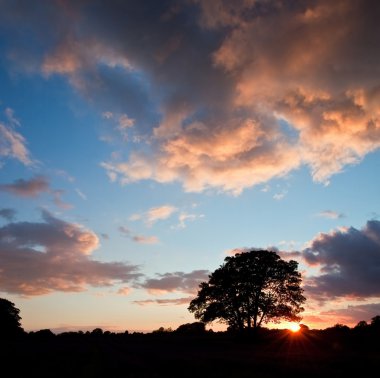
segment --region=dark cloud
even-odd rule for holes
[[[62,209],[68,209],[72,208],[72,205],[67,203],[62,200],[62,196],[66,191],[59,189],[52,189],[49,181],[46,177],[42,176],[36,176],[28,180],[20,179],[16,180],[11,184],[0,184],[0,191],[7,192],[13,195],[26,198],[34,198],[44,193],[47,193],[51,195],[54,203],[56,206]]]
[[[301,253],[307,264],[320,269],[321,274],[317,276],[311,277],[306,280],[305,288],[307,293],[312,296],[324,300],[339,297],[347,297],[359,299],[369,297],[380,297],[380,221],[371,220],[360,230],[352,227],[331,232],[319,234],[316,238],[311,241],[310,246]]]
[[[174,292],[176,291],[193,294],[197,292],[200,282],[208,281],[210,272],[206,270],[195,270],[189,273],[180,272],[157,274],[158,278],[147,279],[145,282],[140,285],[140,287],[144,288],[153,293],[161,293]]]
[[[0,191],[6,192],[22,197],[36,197],[42,193],[50,192],[50,185],[48,181],[45,177],[41,176],[37,176],[28,180],[20,179],[16,180],[11,184],[4,184],[0,185]]]
[[[0,291],[30,296],[46,294],[54,291],[75,292],[85,290],[87,286],[107,286],[122,282],[130,282],[140,276],[137,266],[119,262],[102,262],[91,259],[91,254],[99,245],[98,237],[91,231],[86,229],[79,225],[66,222],[56,218],[44,210],[42,214],[43,222],[39,223],[26,222],[10,223],[0,228]]]
[[[8,221],[13,221],[15,218],[16,214],[16,210],[9,208],[4,208],[0,209],[0,217],[1,217]]]

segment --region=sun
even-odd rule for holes
[[[300,325],[297,323],[292,323],[291,325],[290,323],[289,329],[293,332],[295,333],[299,331],[300,329]]]

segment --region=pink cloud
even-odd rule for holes
[[[151,226],[156,222],[160,220],[164,220],[170,217],[173,213],[177,211],[177,208],[171,205],[161,205],[163,206],[153,207],[146,211],[147,212],[133,214],[130,218],[130,220],[138,220],[143,219],[149,227],[150,226]]]
[[[89,286],[108,286],[121,282],[128,282],[135,279],[140,275],[136,266],[118,262],[102,262],[91,259],[91,254],[99,245],[99,240],[96,234],[80,225],[62,221],[43,210],[42,214],[43,222],[39,223],[23,222],[11,223],[0,228],[0,258],[1,272],[0,289],[5,292],[30,296],[47,294],[55,291],[76,292],[85,290]]]
[[[26,146],[26,141],[24,137],[19,133],[11,126],[7,126],[1,123],[0,124],[0,157],[6,157],[15,159],[27,166],[33,165],[33,161],[30,155],[30,153]]]
[[[62,209],[68,209],[72,208],[72,205],[67,203],[62,200],[62,195],[64,194],[64,190],[57,189],[53,189],[50,187],[50,183],[46,177],[42,176],[36,176],[28,180],[20,179],[16,180],[11,184],[4,184],[0,185],[0,191],[8,192],[10,194],[26,198],[34,198],[44,193],[47,193],[51,195],[56,206]]]
[[[111,180],[125,184],[142,180],[154,180],[160,183],[179,182],[186,191],[216,190],[238,195],[242,190],[288,174],[303,165],[307,165],[315,182],[327,183],[333,175],[343,171],[348,166],[359,163],[367,154],[380,148],[380,96],[378,70],[380,56],[377,37],[380,31],[376,18],[377,6],[364,1],[320,0],[310,2],[252,1],[197,0],[183,3],[175,11],[164,1],[150,9],[136,6],[129,2],[116,2],[89,9],[83,2],[70,3],[70,11],[60,1],[39,12],[31,12],[28,4],[16,8],[4,6],[4,26],[14,32],[23,26],[39,42],[38,49],[26,49],[15,36],[9,56],[15,57],[14,63],[26,70],[36,67],[47,76],[55,74],[64,76],[79,93],[111,114],[129,114],[122,123],[138,142],[127,149],[128,157],[124,160],[111,158],[102,164]],[[17,156],[25,163],[30,162],[23,138],[13,130],[2,127],[0,131],[7,143],[0,150],[4,156]],[[45,37],[45,30],[54,30]],[[185,16],[190,22],[182,22]]]
[[[139,286],[146,289],[150,292],[154,294],[162,294],[170,292],[182,292],[192,294],[196,293],[198,289],[200,283],[208,280],[209,271],[205,270],[196,270],[189,273],[179,272],[161,274],[157,274],[158,278],[147,279],[147,280]]]
[[[129,238],[133,241],[137,243],[146,244],[155,244],[159,243],[159,239],[155,236],[148,236],[144,235],[136,234],[133,232],[128,228],[124,226],[119,226],[119,231],[125,236]]]
[[[48,181],[45,177],[41,176],[37,176],[28,180],[20,179],[16,180],[11,184],[4,184],[0,185],[0,191],[4,191],[18,196],[25,197],[37,197],[39,194],[50,191],[50,185]]]

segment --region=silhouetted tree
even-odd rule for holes
[[[202,282],[196,298],[192,300],[188,308],[190,312],[194,313],[196,319],[206,323],[216,320],[228,324],[230,329],[242,330],[260,327],[262,323],[273,322],[278,322],[282,320],[295,321],[301,320],[299,313],[303,311],[302,304],[306,299],[302,294],[304,290],[300,287],[301,277],[297,270],[298,264],[295,260],[283,261],[277,253],[265,250],[254,250],[249,252],[240,253],[230,257],[226,257],[223,264],[209,276],[209,282]]]
[[[172,328],[170,327],[168,328],[160,327],[156,330],[154,330],[151,332],[155,334],[160,333],[168,333],[172,332]]]
[[[377,330],[380,330],[380,316],[378,315],[374,317],[371,320],[371,327]]]
[[[183,334],[193,334],[191,335],[198,334],[202,334],[206,332],[205,325],[204,323],[200,322],[195,322],[191,323],[188,323],[180,325],[175,331],[175,332]]]
[[[21,318],[19,315],[20,311],[19,309],[15,307],[15,304],[6,299],[0,298],[0,335],[5,336],[11,336],[21,334],[24,332],[20,322]]]
[[[92,330],[91,333],[92,336],[98,337],[103,335],[103,330],[100,328],[96,328]]]
[[[366,321],[362,320],[363,321],[359,321],[355,326],[354,329],[358,330],[362,330],[368,328],[368,323]]]
[[[49,340],[53,339],[56,335],[49,329],[43,329],[33,332],[28,333],[34,338],[42,340]]]

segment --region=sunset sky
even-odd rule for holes
[[[276,250],[285,259],[298,260],[307,300],[302,322],[312,328],[325,328],[340,323],[353,326],[380,313],[380,2],[361,0],[171,0],[77,0],[0,0],[0,296],[13,302],[20,311],[23,328],[28,331],[48,328],[54,331],[101,329],[115,331],[149,331],[195,321],[187,308],[200,283],[230,255],[251,248]],[[216,322],[209,327],[221,329]]]

